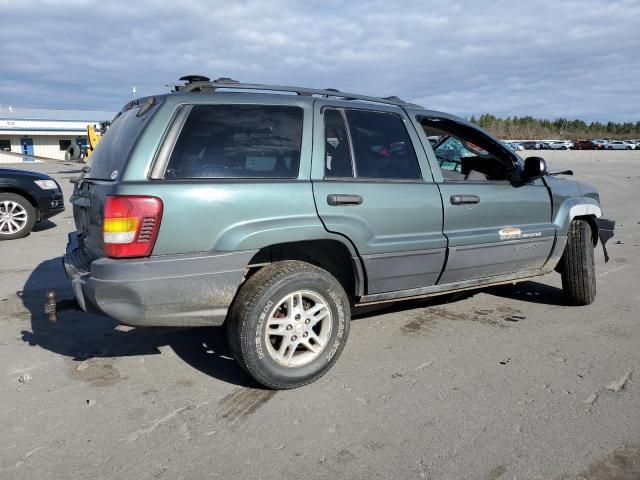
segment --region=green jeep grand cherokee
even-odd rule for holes
[[[599,196],[592,186],[547,175],[544,159],[533,157],[523,161],[490,135],[462,119],[404,102],[396,97],[380,98],[323,90],[238,83],[232,80],[190,76],[174,92],[133,101],[123,108],[92,155],[90,168],[77,182],[71,199],[77,230],[70,237],[64,264],[81,309],[101,313],[133,326],[187,326],[226,325],[234,358],[252,377],[267,387],[283,389],[309,384],[328,371],[340,355],[348,336],[351,308],[356,305],[435,295],[475,287],[522,280],[558,270],[569,303],[589,305],[595,298],[594,247],[598,241]]]

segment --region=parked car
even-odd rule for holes
[[[509,149],[514,152],[518,151],[518,145],[513,142],[503,141],[502,140],[503,145],[504,145]],[[520,148],[521,151],[524,148]]]
[[[569,141],[556,141],[549,143],[549,149],[556,150],[562,150],[573,149],[575,145],[574,144],[573,142]]]
[[[327,372],[338,359],[348,337],[351,308],[525,280],[559,270],[567,302],[578,305],[591,304],[596,294],[594,253],[601,210],[598,192],[589,185],[548,175],[545,161],[538,156],[523,160],[490,135],[462,118],[427,110],[394,97],[380,98],[328,90],[248,84],[189,76],[176,92],[133,100],[122,109],[92,155],[90,167],[76,183],[71,200],[77,232],[70,234],[64,265],[80,308],[101,313],[133,326],[193,326],[225,324],[233,357],[256,381],[270,388],[283,389],[309,384]],[[439,137],[432,147],[428,138]]]
[[[597,149],[601,150],[605,149],[609,142],[607,141],[609,140],[599,139],[594,139],[591,141],[595,144],[596,148]]]
[[[594,150],[598,149],[598,145],[592,141],[588,140],[580,140],[575,143],[575,148],[578,150]]]
[[[64,210],[64,205],[62,192],[56,181],[44,174],[31,171],[6,168],[0,168],[0,240],[8,240],[21,238],[28,235],[36,223],[56,215]]]
[[[540,142],[534,141],[524,141],[519,143],[525,150],[538,150],[542,148]]]
[[[606,146],[607,151],[608,150],[630,150],[635,148],[630,144],[624,141],[617,141],[613,140],[615,141],[610,141]]]

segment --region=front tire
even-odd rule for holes
[[[28,200],[20,195],[9,193],[0,193],[0,240],[7,240],[18,239],[27,236],[34,226],[36,219],[36,212],[34,208]]]
[[[594,249],[591,228],[587,220],[577,219],[572,222],[569,228],[567,244],[560,262],[560,267],[563,291],[570,304],[580,306],[589,305],[594,301],[596,294],[596,283]]]
[[[227,319],[227,330],[229,345],[234,357],[241,367],[259,383],[271,389],[289,389],[309,384],[324,375],[336,362],[346,343],[349,331],[350,313],[349,299],[340,283],[328,272],[316,266],[300,261],[282,261],[267,266],[258,271],[243,284]]]

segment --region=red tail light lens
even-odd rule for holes
[[[163,204],[160,198],[149,196],[107,196],[103,207],[103,235],[105,250],[108,256],[114,258],[125,258],[150,256],[152,252],[159,230],[163,211]]]

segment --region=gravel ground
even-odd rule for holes
[[[0,479],[51,478],[70,479],[97,478],[273,478],[306,477],[460,479],[640,479],[640,310],[638,266],[640,255],[640,152],[544,152],[552,171],[571,167],[578,178],[599,187],[606,217],[616,221],[616,235],[609,245],[611,261],[605,265],[601,249],[597,250],[598,298],[590,307],[565,307],[557,273],[521,284],[477,290],[466,295],[393,305],[377,311],[361,312],[353,322],[349,342],[336,367],[318,382],[295,391],[275,392],[254,388],[229,356],[221,328],[158,332],[123,328],[111,320],[73,311],[60,261],[68,232],[74,229],[70,210],[38,227],[26,240],[0,243],[0,426]],[[52,173],[70,194],[68,178],[77,175],[77,165],[33,164],[24,167]],[[46,288],[57,288],[60,310],[58,323],[49,323],[41,310]]]

